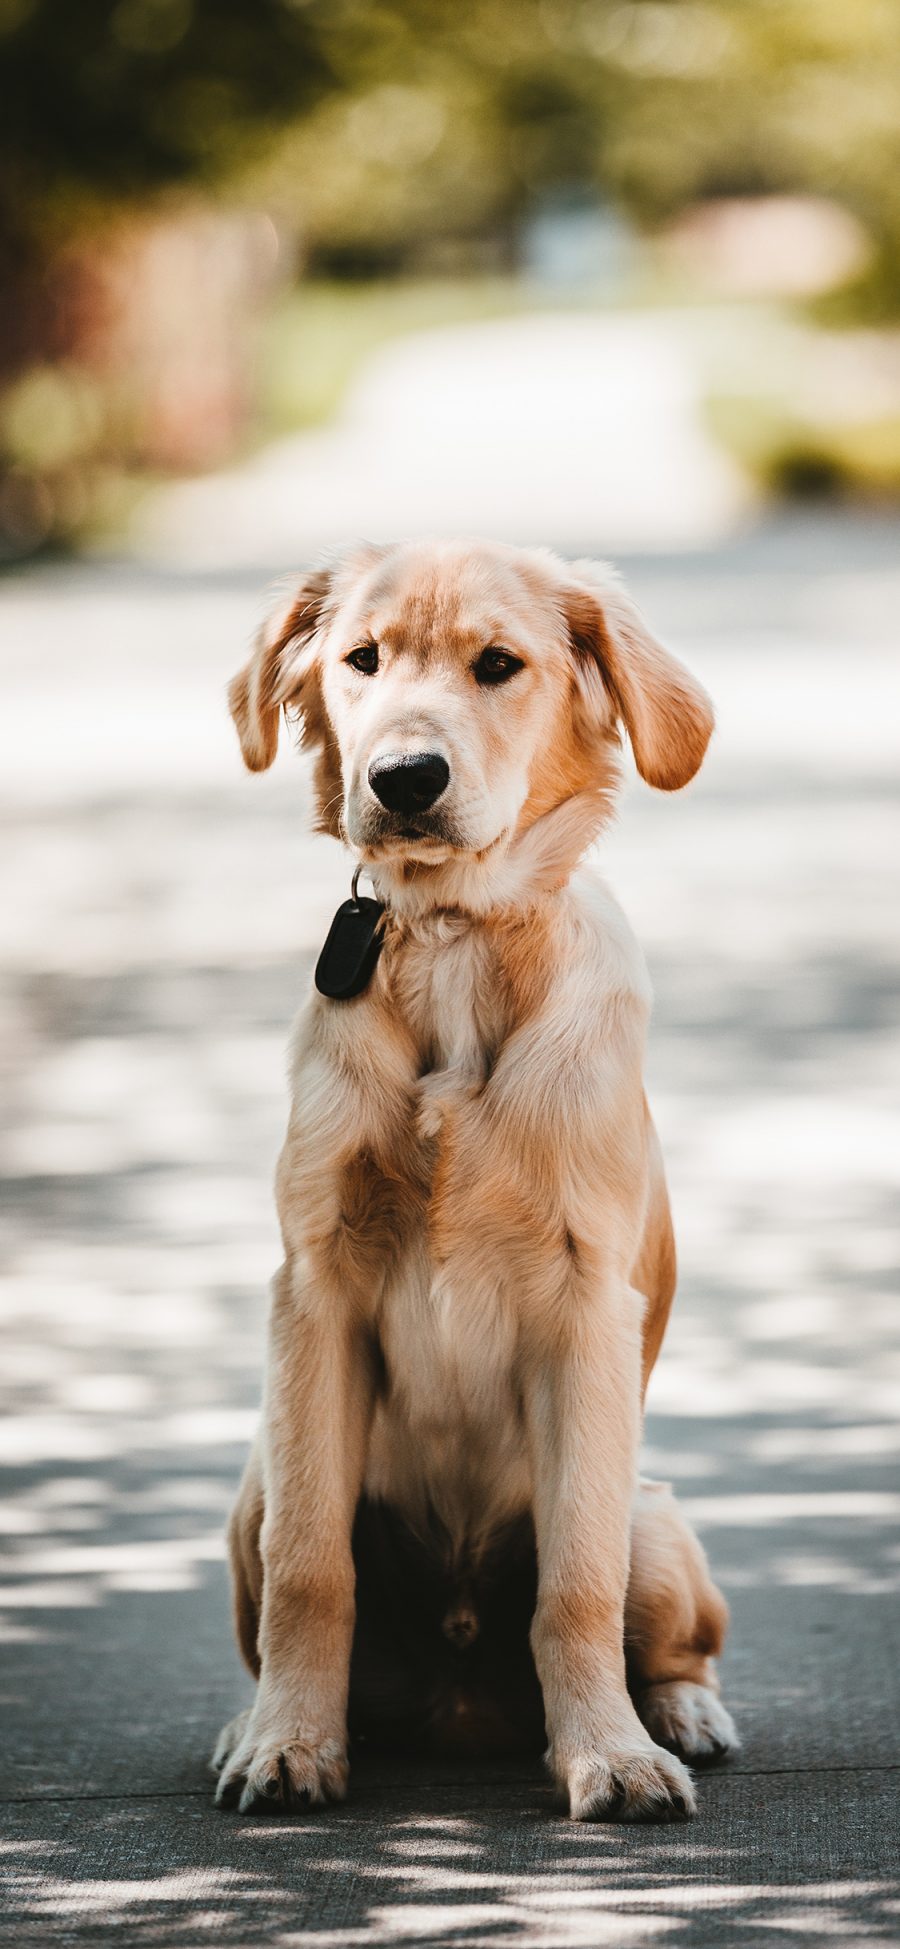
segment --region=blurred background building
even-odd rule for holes
[[[752,495],[895,497],[900,491],[900,12],[898,0],[497,0],[252,0],[2,0],[0,7],[0,546],[8,559],[122,532],[146,486],[243,461],[271,441],[328,423],[375,349],[411,330],[558,310],[677,315],[679,343],[696,381],[698,418]]]

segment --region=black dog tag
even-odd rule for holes
[[[379,901],[365,897],[351,897],[338,908],[318,960],[315,973],[315,987],[325,997],[336,1000],[350,999],[361,993],[370,981],[383,945],[383,929],[381,924],[385,909]]]

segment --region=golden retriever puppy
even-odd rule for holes
[[[737,1744],[713,1671],[728,1617],[701,1550],[666,1486],[637,1479],[643,1391],[661,1342],[676,1280],[674,1247],[661,1157],[641,1084],[650,995],[642,958],[621,911],[583,857],[611,811],[624,728],[643,779],[665,791],[684,786],[702,762],[714,720],[706,693],[655,640],[610,570],[504,546],[454,542],[359,549],[305,576],[229,690],[246,765],[259,771],[275,759],[282,710],[296,717],[315,758],[320,824],[347,844],[376,891],[341,908],[293,1037],[291,1115],[276,1181],[285,1260],[274,1281],[263,1421],[229,1530],[238,1639],[258,1685],[254,1705],[223,1731],[215,1756],[221,1800],[245,1810],[317,1803],[345,1794],[348,1733],[446,1751],[524,1750],[546,1740],[548,1766],[574,1818],[686,1816],[696,1805],[686,1759],[718,1756]]]

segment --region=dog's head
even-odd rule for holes
[[[247,765],[256,771],[268,767],[276,754],[280,711],[298,716],[304,744],[316,748],[319,826],[346,837],[361,859],[395,879],[464,860],[471,865],[501,853],[541,818],[579,795],[601,802],[616,787],[620,726],[626,728],[641,776],[663,790],[685,785],[701,764],[712,729],[712,710],[703,689],[653,637],[611,571],[587,562],[567,564],[552,554],[457,542],[361,548],[306,576],[258,639],[251,661],[231,684],[229,699]]]

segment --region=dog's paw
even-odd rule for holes
[[[687,1819],[697,1811],[691,1775],[675,1756],[650,1743],[623,1751],[594,1752],[576,1759],[566,1767],[560,1781],[568,1795],[570,1815],[574,1820],[621,1821],[669,1821]]]
[[[262,1812],[281,1814],[296,1813],[327,1802],[343,1800],[347,1791],[348,1767],[344,1743],[338,1739],[310,1742],[298,1734],[286,1736],[254,1729],[252,1712],[246,1712],[225,1727],[216,1748],[212,1765],[220,1772],[215,1799],[221,1807],[237,1807],[241,1813]]]
[[[685,1681],[669,1681],[650,1686],[637,1703],[640,1716],[652,1738],[663,1746],[693,1760],[710,1761],[723,1758],[739,1749],[740,1741],[731,1716],[718,1697],[709,1687]]]

